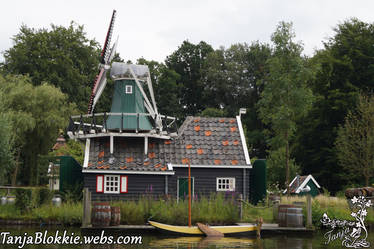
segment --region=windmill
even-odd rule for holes
[[[72,116],[68,131],[69,136],[76,138],[87,138],[86,133],[103,133],[107,132],[132,133],[134,132],[139,133],[158,134],[162,136],[169,135],[170,128],[175,128],[175,118],[159,114],[155,98],[148,65],[137,65],[120,62],[112,62],[118,42],[118,38],[110,50],[110,44],[113,32],[114,23],[116,16],[116,9],[113,12],[100,58],[99,69],[92,86],[92,90],[88,105],[87,115]],[[115,81],[111,109],[109,113],[94,113],[95,107],[101,96],[107,83],[107,75],[110,70],[110,77]],[[96,117],[103,116],[103,126],[96,125]],[[84,120],[88,118],[92,119],[88,123]],[[73,119],[79,119],[79,121],[73,121]]]

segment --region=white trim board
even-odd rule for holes
[[[88,166],[89,157],[90,145],[90,139],[86,139],[86,144],[85,148],[84,159],[83,168],[87,168]]]
[[[321,188],[320,186],[311,174],[310,173],[300,185],[295,192],[295,193],[299,194],[304,187],[305,189],[305,187],[309,180],[312,180],[313,182],[317,187],[317,188]],[[297,180],[297,175],[291,182],[289,185],[291,187],[293,183]],[[283,192],[283,194],[287,193],[287,189],[286,188]]]
[[[249,166],[251,164],[250,160],[247,146],[245,137],[244,132],[242,125],[240,116],[236,116],[238,127],[242,144],[243,150],[245,157],[246,162]]]
[[[135,174],[154,175],[173,175],[176,173],[174,172],[164,172],[154,171],[156,172],[148,171],[138,171],[120,170],[102,170],[88,169],[84,169],[83,168],[82,173],[88,173],[107,174]]]
[[[239,169],[243,169],[241,168],[247,169],[251,169],[252,167],[252,165],[239,165],[235,166],[223,165],[191,165],[191,168],[222,168]],[[171,166],[171,169],[173,169],[173,167],[188,168],[188,165],[186,164],[167,164]]]

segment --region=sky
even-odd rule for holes
[[[117,9],[117,17],[115,21],[112,42],[119,35],[119,42],[117,50],[123,59],[135,61],[140,57],[161,62],[181,45],[184,40],[188,40],[193,43],[204,41],[211,45],[216,49],[222,46],[226,48],[235,43],[250,43],[254,41],[269,42],[271,35],[280,21],[293,22],[297,41],[301,41],[304,45],[304,53],[309,56],[313,55],[315,50],[323,48],[323,41],[334,35],[333,28],[344,21],[353,17],[369,23],[374,21],[374,1],[368,0],[349,1],[345,0],[202,0],[136,0],[131,1],[125,0],[79,0],[50,1],[36,0],[4,1],[1,6],[2,12],[0,16],[0,52],[13,46],[12,37],[17,34],[22,23],[31,28],[50,28],[50,24],[61,25],[67,27],[72,20],[83,26],[88,38],[97,40],[102,46],[104,41],[113,9]],[[2,53],[0,54],[0,62],[4,60]]]

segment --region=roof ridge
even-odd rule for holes
[[[189,123],[190,124],[191,123],[194,117],[192,116],[187,116],[185,120],[178,130],[178,137],[180,137],[183,133],[187,127]]]

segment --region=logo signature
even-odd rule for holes
[[[364,221],[367,214],[367,208],[373,205],[371,200],[366,200],[363,196],[358,197],[354,196],[351,200],[353,206],[351,216],[356,220],[352,221],[335,219],[330,219],[326,213],[324,213],[320,223],[330,229],[324,236],[326,240],[324,244],[328,244],[333,241],[338,239],[342,241],[342,246],[349,248],[366,248],[370,247],[370,242],[367,241],[368,233]]]

